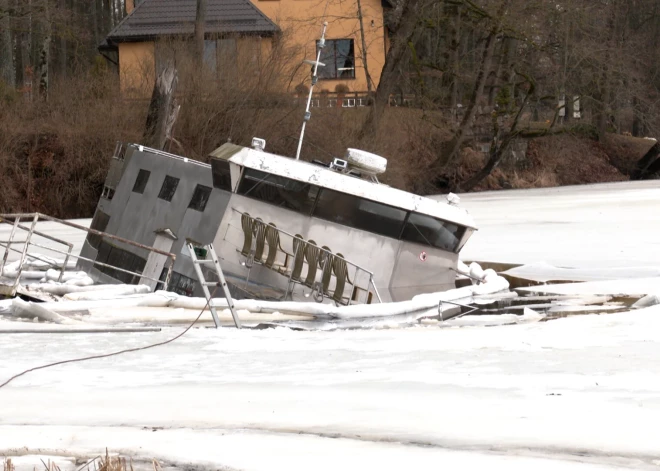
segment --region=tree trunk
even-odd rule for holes
[[[523,113],[528,104],[530,99],[535,92],[535,84],[529,76],[525,76],[529,87],[523,100],[507,132],[501,138],[501,128],[498,115],[493,115],[494,129],[494,133],[489,154],[489,159],[484,167],[474,175],[466,181],[459,185],[456,191],[468,191],[472,189],[488,176],[499,165],[512,142],[517,138],[520,133],[518,129],[519,123]]]
[[[459,87],[460,59],[459,52],[461,32],[461,9],[457,8],[457,13],[452,24],[450,52],[451,74],[451,85],[450,100],[452,118],[457,119],[457,106],[459,103]]]
[[[50,51],[51,37],[52,32],[51,28],[50,13],[49,5],[47,0],[44,0],[43,4],[42,33],[43,37],[39,54],[38,73],[39,81],[39,91],[41,96],[46,100],[48,99],[48,95],[50,83],[49,74]]]
[[[461,123],[454,136],[445,148],[443,154],[434,161],[431,167],[431,171],[433,175],[437,175],[442,172],[445,168],[453,166],[458,159],[461,148],[473,123],[479,103],[483,96],[486,82],[488,78],[492,63],[497,36],[499,35],[499,27],[491,30],[486,40],[483,51],[481,63],[470,99]]]
[[[205,39],[206,12],[207,8],[207,0],[197,0],[196,18],[195,25],[195,49],[196,55],[195,57],[198,67],[202,67],[204,63]]]
[[[499,7],[497,14],[491,18],[492,24],[485,42],[481,59],[472,93],[462,120],[452,139],[440,150],[441,154],[430,166],[431,178],[436,178],[447,169],[455,166],[460,156],[461,149],[473,124],[479,104],[483,97],[485,86],[491,70],[497,40],[501,32],[503,18],[512,0],[503,0]]]
[[[0,0],[0,80],[13,89],[16,84],[16,75],[14,65],[14,57],[10,24],[10,17],[8,13],[9,7],[9,0]]]
[[[368,59],[367,57],[368,53],[365,36],[362,7],[361,6],[361,0],[357,0],[358,15],[359,21],[360,32],[362,47],[362,60],[366,78],[367,84],[367,90],[370,96],[372,91],[373,81],[370,74],[368,66]]]
[[[403,7],[396,34],[387,53],[381,76],[372,105],[359,133],[360,140],[376,132],[385,109],[389,102],[389,97],[393,93],[398,82],[399,68],[409,52],[408,44],[415,32],[418,20],[417,15],[418,5],[422,4],[422,0],[403,0]]]
[[[68,24],[64,21],[61,27],[60,36],[60,48],[59,53],[60,65],[60,77],[66,78],[67,72],[67,41],[66,37]],[[60,14],[64,17],[67,7],[66,0],[60,0]]]
[[[163,71],[158,77],[154,86],[146,123],[143,141],[145,145],[156,149],[163,150],[168,140],[171,136],[171,131],[177,116],[179,108],[175,101],[174,95],[178,81],[177,72],[172,62],[168,62]]]

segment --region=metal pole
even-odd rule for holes
[[[325,34],[328,23],[327,21],[323,23],[322,35],[318,46],[318,50],[316,60],[314,64],[314,69],[312,77],[312,81],[308,96],[306,108],[296,154],[296,160],[299,160],[303,142],[306,124],[311,117],[310,109],[314,85],[315,85],[318,79],[317,75],[318,67],[322,50],[325,46]]]
[[[2,262],[0,266],[0,276],[2,276],[4,271],[4,267],[7,261],[9,253],[15,233],[20,221],[20,218],[16,218],[9,237],[4,256]],[[27,243],[27,240],[24,242]]]
[[[370,278],[370,282],[373,287],[379,302],[380,303],[382,303],[382,300],[380,295],[378,291],[374,280],[373,279],[373,274]]]
[[[66,255],[58,278],[58,282],[62,282],[63,276],[68,264],[69,259],[70,259],[73,248],[72,244],[69,248],[67,255]]]
[[[12,290],[14,293],[18,287],[23,267],[30,243],[30,241],[39,217],[38,213],[35,214],[31,225],[28,234],[21,256],[19,264],[18,271],[16,278],[13,283]]]

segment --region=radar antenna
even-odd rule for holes
[[[317,72],[320,65],[322,67],[326,65],[322,63],[321,64],[320,59],[322,51],[325,47],[325,35],[328,24],[327,20],[323,24],[321,37],[317,44],[317,52],[316,61],[305,60],[304,62],[313,66],[312,81],[308,96],[305,114],[304,114],[302,126],[296,154],[296,160],[299,160],[303,142],[306,124],[310,120],[311,116],[310,108],[314,86],[318,80]]]

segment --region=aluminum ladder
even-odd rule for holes
[[[192,243],[188,243],[187,246],[191,256],[194,267],[216,327],[220,328],[220,322],[212,296],[209,290],[209,286],[217,287],[222,286],[224,293],[236,327],[241,329],[241,323],[235,309],[234,303],[232,298],[217,255],[212,244],[199,247],[195,247]],[[209,282],[205,279],[201,265],[205,264],[214,266],[219,282]],[[196,248],[206,250],[212,259],[199,259],[195,250]]]

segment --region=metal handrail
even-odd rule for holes
[[[348,264],[356,268],[353,277],[354,282],[357,277],[358,270],[363,272],[369,275],[369,282],[366,286],[373,286],[377,298],[380,304],[382,303],[382,299],[376,287],[374,279],[374,273],[357,264],[346,259],[343,260]],[[309,243],[304,239],[277,227],[274,228],[279,232],[288,236],[294,240],[297,240],[305,244]],[[324,253],[328,256],[336,256],[336,254],[319,246],[317,246],[320,252]],[[248,214],[246,214],[233,207],[231,209],[242,216],[247,215],[251,220],[256,221],[256,218]],[[292,254],[294,257],[294,264],[298,253]],[[349,296],[349,306],[351,302],[351,298]]]
[[[93,266],[97,265],[110,268],[119,272],[130,274],[152,281],[167,287],[169,284],[176,259],[176,255],[117,236],[83,226],[74,223],[38,213],[24,213],[22,214],[0,214],[0,222],[10,224],[9,220],[14,219],[12,230],[7,244],[0,244],[0,246],[5,248],[4,258],[0,262],[0,275],[2,274],[10,251],[21,253],[19,269],[12,289],[16,289],[19,283],[26,257],[43,261],[52,266],[54,264],[27,252],[30,245],[66,255],[62,265],[60,275],[57,281],[61,282],[70,257],[91,262]],[[58,223],[96,235],[164,256],[171,260],[165,280],[161,280],[146,276],[140,273],[127,270],[81,256],[73,254],[73,244],[64,241],[35,230],[36,224],[40,219]],[[68,247],[68,251],[64,252],[55,248],[41,245],[31,241],[33,234],[53,241]],[[17,250],[10,246],[14,243],[13,239],[17,229],[27,231],[28,235],[22,250]],[[32,218],[31,227],[21,226],[20,218]]]
[[[163,151],[138,144],[127,144],[127,147],[130,146],[137,148],[141,152],[147,151],[150,153],[187,162],[206,168],[210,169],[211,167],[209,164],[185,157]]]
[[[68,255],[73,258],[90,262],[94,265],[97,265],[110,268],[114,270],[147,279],[151,281],[155,281],[159,284],[165,284],[165,281],[146,276],[140,273],[124,269],[88,258],[79,255],[71,254],[49,247],[33,243],[29,243],[33,246],[46,249],[56,253]],[[39,260],[49,265],[54,268],[61,268],[59,265],[56,265],[49,261],[39,257],[38,255],[28,253],[27,258]],[[21,251],[10,247],[10,250],[20,253]],[[62,263],[62,268],[64,270],[68,264]],[[19,278],[23,270],[19,270],[18,277]],[[4,245],[0,243],[0,247],[4,247]],[[61,275],[58,280],[61,282]]]

